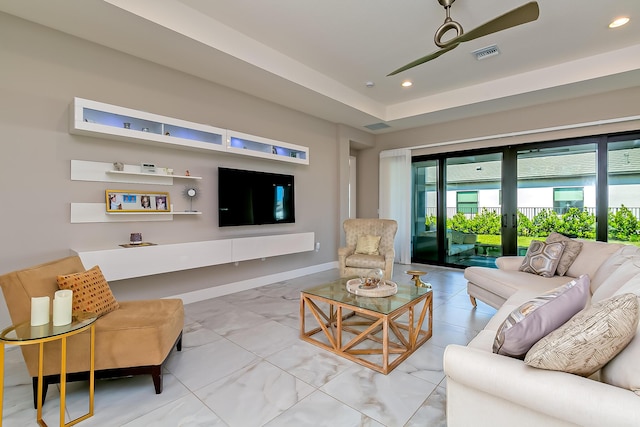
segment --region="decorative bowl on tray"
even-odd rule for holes
[[[348,292],[359,296],[374,297],[385,297],[393,295],[397,293],[397,283],[383,279],[376,283],[364,281],[360,278],[347,280],[346,287]]]

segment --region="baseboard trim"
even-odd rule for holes
[[[328,270],[338,268],[338,262],[335,261],[327,263],[321,264],[284,272],[255,278],[222,285],[167,297],[165,298],[175,298],[182,299],[184,304],[188,304],[238,292],[251,289],[270,284],[303,276]]]

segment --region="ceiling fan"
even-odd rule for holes
[[[538,3],[533,1],[510,11],[491,20],[465,33],[461,25],[450,18],[450,9],[455,0],[437,0],[444,8],[446,12],[446,18],[444,22],[436,31],[434,38],[435,44],[441,49],[414,61],[388,74],[388,76],[392,76],[401,72],[417,66],[432,60],[455,48],[461,43],[476,39],[500,31],[536,20],[539,16],[539,10]],[[455,30],[457,36],[447,41],[442,41],[442,36],[450,30]]]

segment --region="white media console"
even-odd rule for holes
[[[315,233],[311,232],[238,238],[139,247],[133,248],[117,248],[101,250],[75,250],[85,266],[89,268],[95,265],[99,265],[107,281],[113,281],[210,266],[310,251],[314,251],[315,241]]]

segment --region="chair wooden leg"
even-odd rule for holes
[[[477,307],[477,303],[476,298],[470,295],[469,296],[470,300],[473,306],[473,307]]]
[[[37,409],[37,399],[38,381],[38,377],[32,377],[33,397],[34,409]],[[43,407],[45,401],[49,383],[48,382],[46,377],[44,377],[43,380],[42,402]]]
[[[151,367],[151,373],[155,388],[156,394],[160,394],[162,393],[163,385],[163,378],[162,365],[158,365]]]

